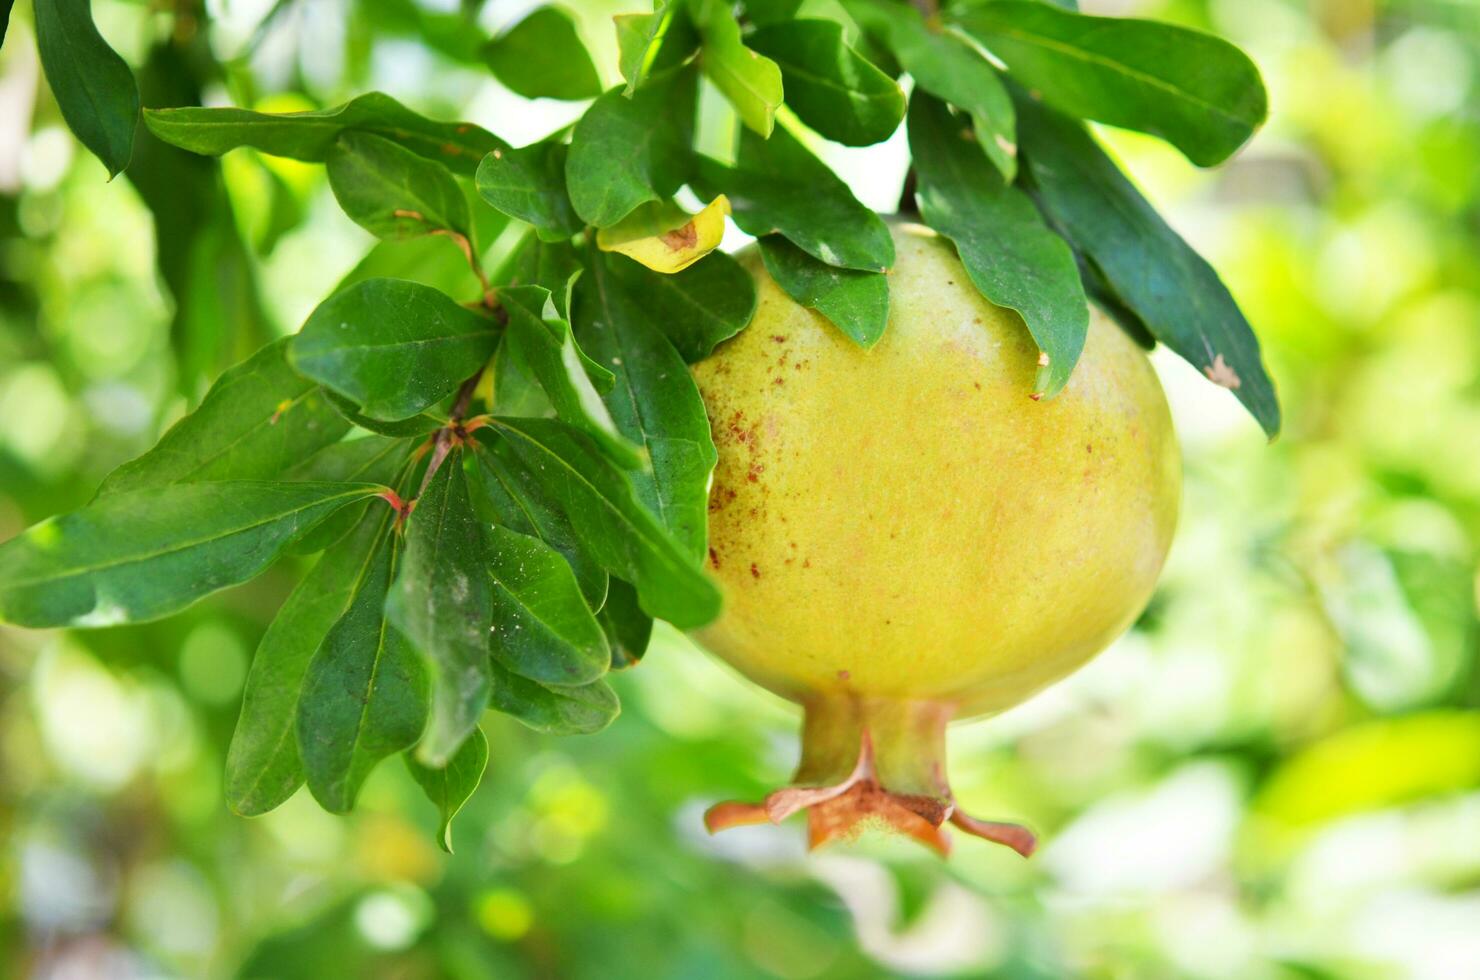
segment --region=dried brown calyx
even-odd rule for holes
[[[704,822],[711,833],[737,826],[780,822],[803,809],[807,812],[810,848],[853,837],[872,824],[910,836],[944,855],[950,852],[950,837],[944,826],[948,822],[967,834],[1008,846],[1025,857],[1032,854],[1037,842],[1031,830],[1016,824],[979,820],[958,809],[945,776],[945,729],[951,715],[951,706],[934,703],[835,697],[816,699],[806,705],[802,760],[792,785],[775,790],[759,803],[726,801],[709,808]]]

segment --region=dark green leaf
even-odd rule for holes
[[[633,666],[641,660],[649,646],[654,620],[640,608],[636,592],[630,584],[619,579],[612,579],[606,604],[602,608],[598,618],[607,634],[612,653],[611,669],[621,669]]]
[[[481,729],[475,728],[471,735],[444,768],[432,768],[422,765],[409,753],[404,756],[411,775],[438,809],[440,817],[438,844],[447,853],[453,853],[451,833],[452,820],[475,791],[487,766],[489,751],[487,740]]]
[[[601,609],[607,598],[609,576],[585,548],[567,516],[551,502],[547,493],[519,459],[507,454],[502,459],[494,460],[489,452],[476,452],[477,465],[470,473],[475,508],[488,523],[501,524],[522,534],[537,537],[562,555],[568,563],[589,609]]]
[[[511,715],[536,731],[554,735],[594,734],[609,725],[621,711],[617,696],[603,679],[578,687],[548,687],[519,676],[494,663],[492,667],[494,682],[491,706],[497,710]]]
[[[779,66],[770,59],[760,55],[745,44],[731,4],[723,0],[690,0],[690,9],[703,42],[699,62],[705,74],[734,106],[744,124],[763,138],[769,137],[774,127],[775,114],[783,99],[783,82]]]
[[[268,812],[287,800],[305,780],[296,732],[298,705],[310,661],[330,631],[348,609],[395,515],[390,508],[380,503],[379,511],[359,520],[355,535],[324,555],[288,598],[259,643],[248,675],[241,711],[226,759],[226,798],[233,811],[248,817]]]
[[[374,494],[380,488],[363,484],[224,481],[176,484],[102,496],[80,511],[43,521],[0,547],[0,622],[35,628],[59,626],[96,627],[155,619],[177,611],[218,590],[247,581],[262,572],[294,541],[341,507]]]
[[[1067,383],[1083,347],[1088,327],[1088,305],[1070,247],[1047,227],[1031,200],[1019,189],[1006,185],[976,144],[961,137],[964,121],[954,117],[946,105],[921,93],[913,95],[909,118],[909,141],[918,177],[917,201],[925,222],[954,242],[971,280],[990,302],[1018,311],[1048,362],[1040,362],[1034,392],[1051,398]]]
[[[536,9],[508,31],[488,42],[482,50],[483,59],[495,76],[505,87],[527,98],[549,98],[567,100],[582,100],[600,95],[602,90],[598,74],[570,16],[557,7],[545,6]]]
[[[619,69],[627,83],[624,94],[630,97],[652,74],[659,74],[686,61],[698,49],[699,39],[684,8],[684,0],[658,0],[654,14],[621,14],[614,17],[619,54]]]
[[[1079,116],[1160,136],[1179,148],[1194,163],[1208,167],[1226,158],[1246,142],[1267,115],[1267,97],[1256,66],[1238,47],[1212,35],[1169,24],[1126,18],[1095,17],[1068,12],[1037,2],[996,2],[967,8],[953,15],[953,21],[1004,61],[1015,78],[1055,106]]]
[[[1151,333],[1214,380],[1230,387],[1271,438],[1279,432],[1282,417],[1274,388],[1262,362],[1257,338],[1213,268],[1168,226],[1079,123],[1026,98],[1021,100],[1025,159],[1038,199],[1048,214],[1087,255],[1122,302],[1142,320]]]
[[[868,348],[878,341],[886,328],[889,310],[889,288],[886,274],[833,267],[818,261],[778,234],[759,238],[757,243],[767,271],[780,287],[796,302],[818,311],[860,346]]]
[[[331,189],[347,216],[379,238],[412,238],[439,232],[451,232],[466,239],[471,235],[469,210],[462,190],[447,169],[387,139],[368,133],[351,131],[341,134],[329,151],[325,165]]]
[[[447,420],[425,413],[394,421],[387,421],[371,418],[360,413],[354,402],[326,387],[321,390],[326,401],[344,420],[358,427],[377,434],[401,438],[413,438],[426,435],[445,425]]]
[[[381,759],[415,745],[427,722],[427,678],[424,663],[405,636],[392,627],[387,618],[386,601],[396,569],[399,538],[387,519],[367,562],[361,566],[344,612],[330,629],[308,664],[299,701],[296,731],[304,770],[310,791],[326,811],[349,812],[365,779]]]
[[[568,242],[549,242],[532,235],[527,237],[512,257],[506,269],[501,270],[500,281],[511,285],[538,285],[550,291],[558,307],[563,299],[563,292],[573,276],[584,270],[578,251]]]
[[[390,278],[411,280],[456,297],[481,300],[480,286],[459,243],[444,235],[438,235],[404,240],[383,240],[374,244],[355,267],[328,292],[335,293],[372,278]],[[475,244],[494,242],[509,224],[509,218],[492,208],[478,207],[474,198],[472,212]]]
[[[509,149],[504,142],[482,128],[469,124],[429,120],[379,92],[365,94],[332,109],[278,114],[263,113],[231,107],[207,108],[149,109],[144,114],[149,129],[166,142],[200,154],[218,155],[241,146],[252,146],[266,153],[311,162],[324,162],[340,134],[350,129],[380,135],[430,160],[437,161],[460,173],[471,177],[484,156],[496,149]]]
[[[987,155],[1009,183],[1016,174],[1016,145],[1015,120],[1011,98],[997,72],[983,56],[959,38],[929,25],[912,6],[885,0],[841,0],[847,11],[866,31],[882,39],[919,88],[962,109],[973,118],[975,134]]]
[[[587,433],[620,465],[630,469],[645,465],[645,455],[621,431],[588,373],[588,368],[569,323],[557,315],[549,292],[538,286],[517,286],[500,289],[500,301],[509,315],[507,339],[520,361],[537,378],[559,418]],[[610,389],[611,373],[604,367],[596,367],[604,375],[602,387]]]
[[[696,363],[708,357],[716,345],[732,337],[748,325],[756,309],[756,284],[749,274],[731,255],[716,251],[676,274],[659,274],[621,255],[609,254],[604,257],[604,267],[609,277],[629,295],[640,297],[650,322],[662,330],[688,363]]]
[[[386,421],[397,421],[415,416],[444,398],[487,362],[494,352],[498,335],[493,321],[465,308],[435,289],[405,280],[372,278],[328,298],[315,309],[291,344],[288,355],[295,369],[356,402],[365,416]]]
[[[906,107],[905,95],[896,81],[879,70],[846,44],[841,24],[831,20],[804,19],[781,22],[752,34],[748,40],[750,47],[777,62],[783,74],[786,103],[806,124],[823,136],[851,146],[869,145],[887,139],[902,121]]]
[[[487,569],[493,584],[493,625],[488,647],[495,661],[514,673],[543,684],[561,686],[582,685],[600,678],[610,666],[610,653],[605,636],[581,592],[570,567],[561,554],[539,539],[496,524],[485,528],[488,541]]]
[[[291,481],[372,483],[394,488],[412,450],[412,444],[402,439],[382,436],[367,436],[349,439],[321,449],[287,472],[284,478]],[[288,554],[306,555],[322,551],[344,538],[358,523],[368,508],[377,504],[372,500],[347,506],[326,519],[288,548]]]
[[[405,552],[389,605],[390,618],[424,655],[431,675],[432,699],[430,723],[418,750],[418,758],[430,765],[444,765],[476,726],[489,697],[488,648],[493,618],[492,585],[487,571],[488,559],[482,525],[473,509],[463,468],[463,452],[458,449],[445,459],[419,497],[405,528]]]
[[[622,435],[646,450],[652,469],[629,474],[638,497],[697,562],[704,556],[707,533],[707,503],[709,482],[718,459],[703,401],[682,357],[654,321],[646,293],[631,293],[607,273],[607,256],[592,256],[589,278],[581,282],[576,305],[581,341],[596,359],[611,366],[617,385],[604,399]]]
[[[720,596],[714,585],[635,497],[627,480],[583,434],[555,420],[499,418],[476,434],[498,461],[512,453],[568,518],[592,556],[612,574],[634,583],[645,611],[685,629],[705,624],[719,614]]]
[[[35,0],[33,7],[38,50],[45,74],[66,122],[78,139],[104,163],[111,177],[124,170],[130,162],[140,107],[139,89],[127,64],[102,38],[92,20],[89,0]]]
[[[894,261],[893,242],[885,222],[856,199],[846,184],[782,127],[777,129],[767,141],[746,130],[742,133],[737,167],[731,168],[705,158],[699,162],[703,183],[729,196],[736,225],[756,238],[778,231],[813,256],[830,265],[876,272],[886,271]]]
[[[584,221],[597,227],[614,225],[642,203],[670,198],[688,177],[696,102],[695,74],[690,70],[679,70],[667,76],[652,78],[629,99],[618,88],[598,97],[575,127],[566,167],[568,190],[575,211]]]
[[[149,452],[115,469],[104,481],[98,493],[108,494],[186,481],[264,479],[274,477],[322,447],[338,442],[349,427],[326,402],[317,384],[295,373],[286,361],[287,340],[272,343],[221,376],[197,408],[174,425]]]
[[[797,13],[802,4],[802,0],[744,0],[742,5],[749,20],[758,26],[763,27],[791,20]]]
[[[583,224],[572,207],[566,188],[565,172],[568,147],[562,143],[546,140],[513,150],[495,151],[485,158],[479,167],[476,181],[479,194],[492,207],[510,216],[531,224],[542,239],[556,241],[568,239],[581,230]]]

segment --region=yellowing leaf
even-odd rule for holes
[[[597,243],[600,250],[624,254],[656,272],[670,274],[682,271],[717,248],[723,236],[725,219],[732,211],[726,195],[719,195],[697,215],[690,215],[672,202],[659,202],[642,206],[616,225],[597,231]]]

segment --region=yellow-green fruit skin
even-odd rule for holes
[[[747,677],[782,696],[807,704],[836,696],[945,703],[959,716],[1004,710],[1076,669],[1128,628],[1149,600],[1172,538],[1180,494],[1180,458],[1164,392],[1142,349],[1102,314],[1093,310],[1085,350],[1066,388],[1052,399],[1032,399],[1038,351],[1019,315],[991,304],[975,289],[949,243],[915,226],[895,225],[897,260],[889,275],[891,306],[887,330],[873,349],[863,350],[818,314],[795,303],[770,279],[755,251],[740,255],[759,285],[758,309],[748,328],[694,368],[720,457],[710,495],[708,565],[726,599],[721,617],[700,634],[701,642]]]

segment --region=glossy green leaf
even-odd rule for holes
[[[624,435],[588,374],[588,369],[569,322],[557,316],[549,292],[538,286],[505,287],[500,293],[500,300],[509,315],[507,340],[522,361],[539,381],[559,418],[587,433],[620,465],[629,469],[646,465],[645,453]]]
[[[925,222],[954,242],[967,272],[979,291],[992,303],[1018,311],[1043,354],[1035,381],[1035,393],[1048,397],[1058,393],[1067,382],[1083,348],[1088,327],[1088,305],[1070,246],[1048,228],[1030,199],[1019,189],[1006,185],[976,144],[961,138],[964,121],[953,116],[948,106],[919,92],[913,96],[909,118],[909,139],[918,179],[916,198]]]
[[[296,732],[307,783],[316,800],[329,812],[342,813],[350,811],[366,777],[382,759],[415,745],[428,721],[426,668],[413,645],[387,621],[386,600],[395,574],[400,541],[387,519],[369,558],[361,567],[343,614],[331,627],[308,664],[298,704]]]
[[[599,76],[569,14],[552,5],[537,8],[512,28],[487,43],[482,50],[482,57],[494,75],[505,87],[528,98],[549,98],[565,100],[580,100],[599,96],[602,90]]]
[[[683,359],[655,321],[645,292],[631,292],[607,273],[607,256],[592,256],[588,277],[580,282],[576,306],[579,336],[584,346],[602,363],[611,365],[617,384],[604,400],[623,435],[646,450],[652,468],[629,474],[637,496],[696,561],[704,555],[707,532],[708,485],[718,459],[703,401]]]
[[[487,739],[481,730],[476,728],[444,768],[433,768],[421,765],[410,752],[404,756],[411,775],[438,810],[440,818],[438,844],[445,853],[453,854],[451,828],[452,821],[478,787],[488,762],[489,750]]]
[[[394,519],[394,511],[381,502],[378,511],[360,517],[354,535],[324,555],[302,580],[278,612],[258,646],[246,682],[241,711],[226,758],[225,796],[233,811],[244,816],[260,815],[285,802],[305,780],[297,736],[298,707],[310,661],[335,625],[347,611]]]
[[[498,336],[494,321],[462,306],[435,289],[405,280],[372,278],[328,298],[315,309],[289,347],[289,359],[298,371],[356,402],[367,417],[389,421],[411,418],[449,395],[492,357]]]
[[[994,165],[1010,183],[1017,169],[1016,127],[1012,101],[1003,81],[988,60],[961,38],[927,23],[912,6],[887,0],[841,0],[846,10],[867,32],[879,38],[916,82],[917,87],[964,110],[973,118],[975,136]]]
[[[325,165],[331,189],[343,210],[352,220],[380,238],[395,239],[450,232],[468,239],[472,229],[466,198],[448,169],[378,135],[352,131],[341,134],[329,151]]]
[[[1248,140],[1267,115],[1267,98],[1257,67],[1239,48],[1213,35],[1165,23],[1127,18],[1096,17],[1069,12],[1036,2],[996,2],[962,9],[952,15],[952,21],[1004,61],[1015,79],[1042,95],[1046,102],[1075,115],[1160,136],[1180,149],[1194,163],[1207,167],[1224,160]]]
[[[538,482],[553,502],[568,518],[592,556],[611,573],[635,584],[644,610],[685,629],[704,625],[718,614],[721,596],[699,567],[635,497],[628,481],[583,434],[555,420],[500,418],[476,434],[497,460],[512,454]]]
[[[742,5],[749,20],[758,26],[763,27],[788,21],[795,17],[802,4],[802,0],[744,0]]]
[[[289,481],[370,483],[396,488],[404,468],[408,466],[415,443],[399,438],[374,435],[345,440],[322,449],[304,459],[283,475]],[[305,555],[320,552],[340,541],[356,526],[368,508],[382,505],[372,500],[348,505],[324,520],[316,527],[293,543],[288,549],[289,554]]]
[[[536,537],[560,553],[570,567],[588,607],[593,610],[601,609],[607,600],[609,575],[589,553],[568,518],[550,499],[548,494],[520,460],[508,454],[497,460],[487,451],[475,452],[477,465],[470,470],[470,486],[476,511],[490,524],[499,524],[525,535]]]
[[[493,619],[492,587],[487,570],[488,559],[482,527],[470,500],[461,449],[454,452],[444,460],[418,498],[405,529],[405,552],[388,608],[392,620],[425,656],[432,684],[431,715],[426,734],[418,749],[418,758],[427,765],[444,765],[473,730],[489,698],[488,645]]]
[[[148,109],[143,115],[150,130],[162,140],[195,153],[217,155],[247,145],[269,154],[312,162],[325,162],[340,134],[348,130],[367,132],[390,140],[430,160],[440,162],[457,172],[471,177],[486,154],[509,146],[487,131],[473,124],[430,120],[410,110],[383,93],[368,93],[332,109],[274,114],[231,107],[207,108]]]
[[[1271,438],[1280,431],[1281,413],[1274,387],[1264,366],[1257,337],[1213,268],[1164,221],[1079,123],[1027,98],[1020,100],[1026,165],[1033,179],[1035,195],[1048,215],[1089,258],[1122,302],[1137,315],[1154,336],[1196,366],[1212,380],[1230,388]]]
[[[105,42],[93,22],[89,0],[34,0],[33,6],[38,52],[51,90],[67,124],[80,141],[104,163],[111,177],[126,169],[131,159],[140,106],[139,90],[127,63]]]
[[[730,4],[722,0],[691,0],[690,4],[702,42],[699,62],[705,74],[734,106],[744,124],[762,137],[769,137],[774,127],[776,112],[783,100],[783,80],[779,65],[746,46]]]
[[[268,568],[287,546],[339,508],[376,493],[379,487],[360,484],[223,481],[174,484],[106,495],[81,510],[44,521],[0,546],[0,622],[35,628],[60,626],[95,627],[151,620],[173,613],[216,591],[249,580]]]
[[[839,268],[823,264],[780,235],[769,235],[758,239],[757,243],[767,271],[780,287],[796,302],[819,312],[856,343],[866,349],[881,339],[887,324],[889,309],[889,288],[886,274]]]
[[[782,127],[777,129],[767,141],[747,131],[742,133],[737,165],[730,168],[709,159],[701,159],[700,170],[705,189],[727,194],[732,205],[734,222],[744,231],[757,237],[778,232],[815,257],[830,265],[876,272],[887,270],[894,262],[893,241],[883,220],[856,199],[847,185]]]
[[[487,568],[493,584],[493,623],[488,647],[495,660],[514,673],[543,684],[565,686],[586,684],[601,677],[611,664],[606,637],[581,592],[571,568],[561,554],[539,539],[499,525],[485,527],[488,544]]]
[[[687,69],[652,78],[629,99],[619,88],[609,91],[595,101],[575,127],[566,165],[567,185],[572,204],[583,221],[600,228],[613,225],[642,203],[669,198],[685,181],[691,168],[691,146],[696,103],[695,74]]]
[[[754,314],[757,302],[755,284],[749,273],[729,254],[716,251],[676,274],[659,274],[621,255],[606,255],[602,265],[609,278],[631,296],[640,296],[649,321],[664,333],[688,363],[696,363],[708,357],[717,345],[745,328]]]
[[[699,38],[684,8],[684,0],[658,0],[653,14],[619,14],[614,17],[618,47],[618,62],[622,77],[628,81],[623,93],[629,97],[653,74],[659,74],[686,61],[698,48]]]
[[[381,240],[372,245],[361,259],[328,293],[340,292],[358,283],[375,278],[390,278],[414,281],[433,288],[459,299],[476,300],[481,298],[481,288],[459,243],[444,234],[401,240]],[[495,209],[478,206],[475,198],[471,203],[474,243],[495,243],[510,222],[509,218]]]
[[[263,479],[274,477],[321,448],[338,442],[349,427],[327,402],[317,384],[293,371],[286,360],[286,339],[268,345],[220,377],[196,409],[176,423],[149,452],[115,469],[103,482],[99,494],[108,494],[185,481]]]
[[[906,99],[898,83],[849,47],[845,40],[842,25],[832,20],[803,19],[782,21],[749,36],[747,45],[773,60],[780,67],[784,82],[786,104],[810,127],[826,138],[851,146],[869,145],[885,140],[896,130],[905,115]]]
[[[633,666],[642,659],[650,643],[654,620],[640,608],[636,592],[630,584],[619,579],[612,579],[607,602],[597,616],[607,634],[612,656],[611,669],[621,669]]]
[[[531,224],[542,239],[556,241],[569,239],[582,229],[582,222],[575,212],[566,189],[565,172],[568,148],[565,144],[546,140],[517,149],[492,152],[479,166],[476,179],[478,192],[484,201],[501,212]]]
[[[373,433],[400,438],[413,438],[426,435],[445,425],[447,420],[434,414],[424,413],[393,421],[375,419],[361,413],[353,401],[327,388],[321,388],[325,400],[345,421]]]
[[[494,675],[492,707],[515,718],[536,731],[556,735],[593,734],[608,726],[620,712],[620,705],[614,692],[603,679],[578,687],[547,687],[513,673],[496,663],[492,667]]]

